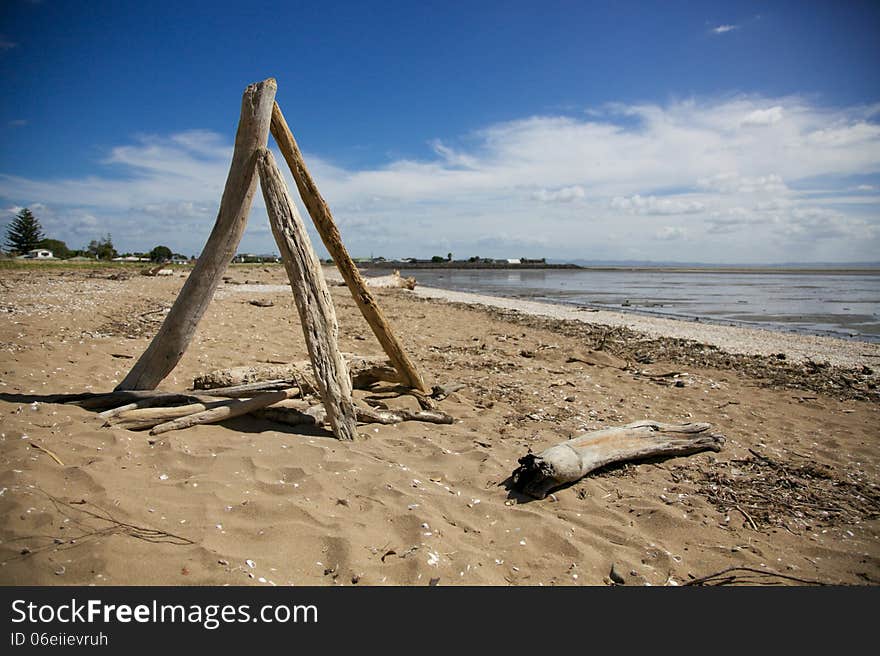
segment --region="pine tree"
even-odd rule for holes
[[[38,247],[39,243],[45,238],[42,232],[42,227],[37,219],[28,208],[23,208],[16,216],[10,224],[7,230],[7,248],[22,254],[26,253]]]

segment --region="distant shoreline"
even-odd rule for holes
[[[559,303],[464,292],[420,285],[412,292],[417,296],[427,299],[493,308],[553,319],[617,327],[625,327],[653,338],[685,339],[716,347],[728,353],[766,356],[783,353],[793,362],[827,361],[836,366],[858,368],[869,363],[876,365],[876,358],[880,358],[880,343],[834,336],[776,330],[770,328],[703,321],[695,322],[676,318],[607,309],[591,309]]]
[[[634,272],[729,274],[797,274],[880,275],[880,267],[842,267],[838,268],[798,267],[777,267],[767,266],[745,267],[711,266],[699,267],[677,266],[613,266],[609,265],[589,266],[570,264],[508,264],[470,263],[458,262],[447,265],[432,263],[383,262],[385,263],[358,263],[358,267],[365,270],[429,270],[448,271],[490,269],[495,270],[560,270]]]

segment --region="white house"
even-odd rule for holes
[[[45,249],[33,249],[26,254],[18,257],[24,259],[55,259],[52,251]]]

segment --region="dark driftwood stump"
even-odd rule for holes
[[[706,450],[719,451],[724,443],[724,436],[708,433],[712,425],[703,423],[667,424],[646,420],[619,427],[589,432],[554,446],[538,454],[528,454],[518,460],[520,466],[513,472],[511,479],[513,489],[538,499],[543,499],[552,489],[578,480],[590,472],[609,464],[660,456],[687,455]]]

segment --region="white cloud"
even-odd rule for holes
[[[835,147],[847,147],[872,141],[875,145],[880,146],[880,126],[861,121],[855,124],[818,129],[807,135],[807,141],[813,145]]]
[[[655,233],[655,237],[660,240],[669,241],[682,239],[686,237],[686,232],[682,227],[665,226]]]
[[[722,24],[711,29],[711,32],[715,34],[722,34],[727,33],[736,29],[739,29],[737,25],[726,24]]]
[[[533,193],[531,198],[544,202],[570,202],[584,198],[586,194],[584,188],[578,185],[566,187],[553,191],[542,189]]]
[[[741,194],[770,193],[785,193],[788,189],[781,177],[775,174],[753,177],[742,176],[736,173],[725,172],[706,178],[700,178],[697,182],[698,186],[704,189],[726,194],[736,193]]]
[[[677,197],[659,198],[653,196],[643,197],[637,194],[630,197],[616,197],[611,200],[611,208],[624,211],[629,213],[649,215],[663,215],[692,214],[701,212],[705,210],[705,205],[700,202]]]
[[[783,116],[783,107],[778,105],[770,108],[755,110],[744,117],[741,123],[742,126],[751,127],[772,125],[782,120]]]
[[[877,259],[880,200],[862,183],[865,176],[880,174],[880,126],[873,122],[878,106],[824,108],[797,97],[743,97],[677,100],[664,104],[615,105],[593,108],[584,118],[536,116],[490,125],[455,142],[468,145],[454,148],[437,140],[430,142],[434,154],[423,160],[396,160],[387,165],[349,170],[310,152],[305,158],[353,253],[430,256],[444,243],[444,252],[503,257],[512,249],[520,256],[675,259],[677,251],[664,252],[664,243],[686,234],[690,244],[706,261],[797,260],[806,256],[803,241],[814,234],[824,259]],[[163,136],[143,136],[112,149],[103,162],[114,175],[44,179],[27,178],[6,170],[0,174],[0,198],[5,206],[42,204],[51,209],[57,238],[76,240],[92,229],[92,238],[109,231],[125,250],[143,250],[162,240],[179,252],[199,252],[212,227],[231,157],[232,136],[194,130]],[[259,192],[243,248],[254,251],[274,251]],[[778,238],[785,232],[805,236],[798,245]],[[676,216],[674,230],[660,222],[664,216]],[[833,213],[819,218],[804,212],[811,208]]]

